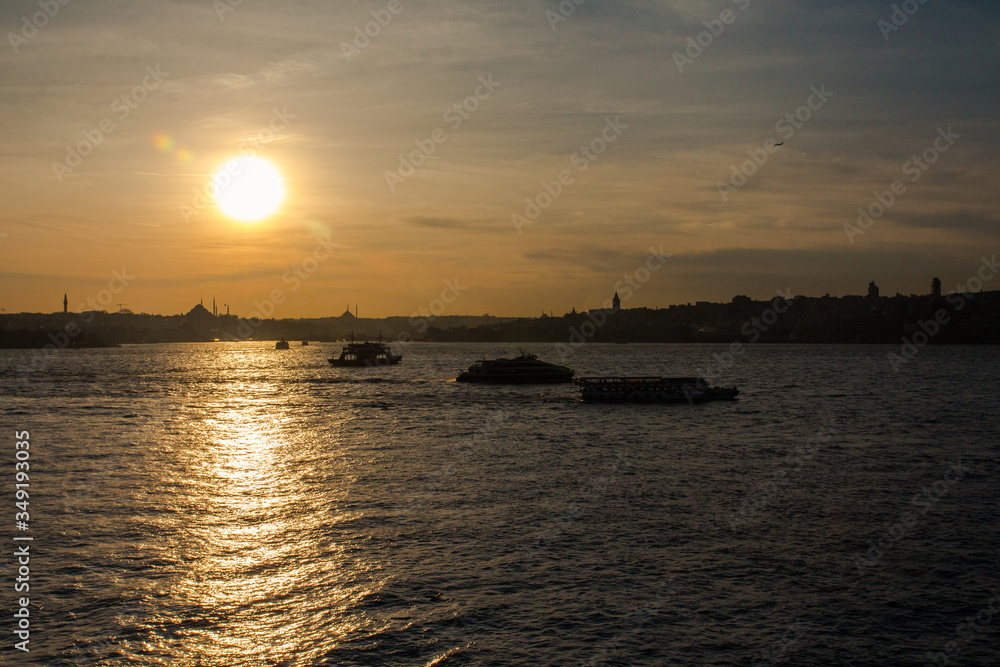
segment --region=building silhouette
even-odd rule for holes
[[[63,313],[66,314],[68,313],[68,294],[64,293],[63,309]]]
[[[618,293],[616,291],[612,300],[612,310],[617,313],[620,309],[621,302]]]
[[[941,282],[939,278],[933,277],[931,283],[931,295],[935,298],[941,298]]]

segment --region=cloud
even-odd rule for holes
[[[928,213],[919,213],[909,212],[894,219],[892,223],[908,228],[945,230],[957,232],[973,232],[986,234],[993,237],[1000,236],[1000,215],[984,212],[977,212],[966,209],[954,209],[947,211]]]
[[[470,229],[467,222],[456,218],[424,217],[419,216],[408,219],[409,222],[417,226],[438,229]]]
[[[891,12],[891,3],[860,0],[844,2],[753,0],[683,73],[672,60],[731,0],[617,0],[584,2],[552,30],[545,11],[560,11],[556,0],[410,2],[349,61],[341,53],[383,3],[243,2],[222,17],[205,1],[86,3],[67,3],[16,54],[7,42],[0,51],[0,183],[16,194],[0,213],[4,260],[14,274],[50,271],[99,279],[109,266],[126,260],[157,268],[165,285],[193,247],[220,264],[200,277],[243,276],[249,301],[258,297],[237,245],[267,256],[266,266],[291,265],[302,250],[297,235],[319,219],[370,278],[370,299],[386,308],[424,296],[394,293],[440,283],[445,269],[490,267],[498,295],[508,285],[545,273],[546,297],[527,295],[521,301],[531,313],[590,290],[603,293],[608,276],[631,268],[648,246],[664,243],[676,254],[671,288],[648,287],[658,299],[683,299],[740,289],[739,275],[766,291],[756,276],[779,276],[826,291],[853,289],[859,275],[879,266],[887,280],[919,289],[943,252],[945,269],[961,273],[964,259],[996,236],[995,174],[1000,166],[1000,130],[996,118],[1000,17],[986,2],[928,2],[886,41],[875,24]],[[209,209],[187,225],[178,213],[219,164],[266,127],[276,107],[295,115],[281,135],[259,150],[285,173],[290,194],[282,217],[257,229],[233,224]],[[845,249],[842,225],[900,174],[901,165],[949,124],[964,136],[859,243]],[[570,156],[594,139],[608,115],[630,124],[626,133],[586,169],[519,239],[509,217],[570,165]],[[805,103],[811,87],[823,84],[835,94],[728,202],[720,200],[716,184],[775,132],[776,123]],[[384,175],[438,127],[449,135],[416,174],[390,193]],[[116,126],[63,182],[56,181],[51,165],[108,116]],[[141,81],[145,67],[159,64],[170,77],[120,120],[110,106]],[[442,117],[491,73],[503,85],[455,130]],[[38,3],[21,0],[0,4],[1,32],[16,31]],[[152,136],[169,135],[188,160],[153,146]],[[49,295],[19,288],[24,310]],[[402,266],[422,280],[398,284],[389,279]],[[496,310],[488,301],[474,310]]]

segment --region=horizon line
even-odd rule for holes
[[[140,312],[124,309],[117,311],[96,310],[43,312],[39,311],[21,311],[14,313],[0,311],[0,317],[20,315],[79,315],[90,313],[109,315],[125,315],[159,317],[184,317],[200,305],[210,316],[220,318],[233,316],[237,319],[292,320],[340,319],[346,315],[359,320],[374,320],[398,318],[409,319],[419,318],[428,319],[426,315],[390,315],[362,318],[348,311],[339,315],[302,316],[294,317],[267,317],[245,316],[234,314],[214,314],[200,302],[186,312],[169,314]],[[754,303],[769,303],[778,298],[791,299],[803,298],[810,299],[834,299],[855,298],[864,300],[871,298],[867,295],[852,294],[836,295],[826,294],[819,296],[797,294],[786,297],[780,294],[765,300],[749,297],[745,295],[736,295],[728,301],[700,301],[672,304],[665,306],[639,306],[631,308],[619,307],[618,311],[635,310],[663,310],[675,307],[695,307],[699,305],[733,305],[736,299],[743,297]],[[457,318],[478,318],[487,317],[511,319],[540,319],[544,317],[556,318],[574,314],[583,314],[601,310],[613,312],[614,308],[597,307],[577,311],[575,307],[558,316],[553,314],[554,310],[537,315],[497,315],[488,313],[472,314],[446,314],[429,316],[434,319]],[[876,299],[915,298],[943,298],[948,295],[960,293],[956,290],[938,295],[932,293],[914,294],[877,295]],[[977,292],[961,292],[965,294],[986,294],[1000,291],[981,289]]]

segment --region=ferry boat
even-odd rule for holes
[[[680,402],[697,403],[716,400],[734,400],[739,393],[738,388],[712,387],[701,377],[656,377],[599,377],[577,378],[574,382],[578,385],[582,400],[588,402]]]
[[[285,350],[289,349],[289,344],[283,336],[282,339],[275,344],[275,349],[281,350]]]
[[[534,384],[571,382],[574,374],[573,368],[538,360],[536,355],[521,353],[519,357],[508,359],[480,360],[461,373],[455,380],[459,382],[469,382],[507,384]]]
[[[402,355],[394,355],[389,346],[381,342],[370,342],[366,341],[362,343],[349,342],[343,349],[339,358],[332,357],[327,360],[333,367],[364,367],[396,365],[401,361]]]

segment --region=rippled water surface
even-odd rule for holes
[[[331,369],[324,359],[340,347],[323,343],[279,352],[264,343],[214,343],[61,351],[34,367],[31,351],[0,350],[0,412],[4,425],[3,465],[12,516],[14,430],[31,433],[31,654],[16,653],[8,620],[0,652],[22,665],[820,665],[931,664],[929,655],[951,651],[950,664],[983,665],[1000,663],[1000,470],[999,349],[988,347],[926,348],[895,373],[880,346],[752,346],[719,367],[725,346],[595,345],[580,347],[566,362],[581,374],[708,374],[743,391],[738,402],[695,405],[590,405],[578,403],[574,386],[498,387],[458,385],[452,379],[477,358],[516,354],[513,346],[411,344],[398,367],[374,370]],[[13,609],[14,561],[4,558],[5,609]],[[554,346],[531,345],[541,358],[559,362]]]

